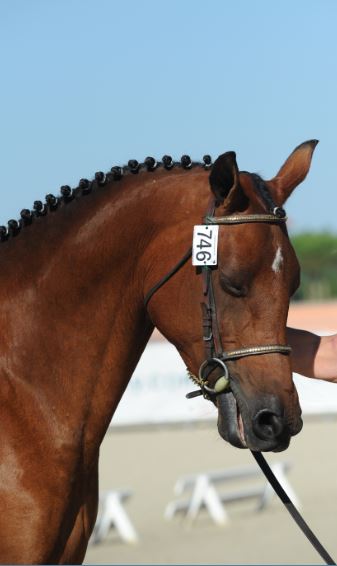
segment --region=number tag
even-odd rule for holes
[[[197,266],[201,265],[214,266],[217,264],[217,252],[218,234],[219,226],[215,225],[198,225],[194,227],[193,238],[193,242],[192,265]]]

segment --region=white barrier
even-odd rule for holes
[[[255,466],[242,467],[212,472],[205,472],[182,477],[177,480],[173,491],[177,497],[189,492],[188,498],[174,500],[167,505],[164,516],[168,520],[172,520],[177,513],[184,513],[186,521],[194,521],[203,507],[207,510],[214,523],[225,526],[229,521],[229,516],[225,504],[231,503],[248,499],[257,498],[257,510],[262,510],[268,505],[275,494],[274,490],[264,477],[260,469]],[[289,483],[285,475],[289,468],[289,464],[285,462],[277,462],[270,466],[278,480],[298,510],[300,506],[298,498]],[[232,481],[256,479],[261,478],[264,482],[257,484],[252,484],[239,489],[233,490],[220,491],[221,484],[227,484]]]
[[[119,537],[126,543],[134,543],[138,542],[138,536],[134,527],[123,506],[123,502],[130,497],[131,491],[108,491],[100,493],[99,502],[99,508],[98,515],[94,530],[90,542],[93,544],[101,543],[107,536],[111,528],[115,529]]]

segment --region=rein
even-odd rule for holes
[[[230,375],[225,362],[255,355],[272,354],[276,353],[289,355],[291,351],[291,346],[279,344],[250,346],[227,352],[223,350],[216,313],[216,306],[212,280],[212,272],[214,268],[206,266],[201,266],[203,282],[203,293],[206,300],[201,304],[203,324],[203,337],[206,359],[200,366],[198,377],[187,370],[188,374],[192,381],[198,385],[200,389],[186,394],[188,399],[202,394],[206,399],[210,400],[230,387]],[[261,452],[251,451],[252,454],[264,475],[300,529],[327,565],[335,565],[335,562],[322,545],[296,508],[274,474]],[[284,209],[275,206],[270,214],[232,215],[218,217],[214,216],[215,206],[212,202],[204,219],[204,224],[211,225],[232,225],[246,223],[285,223],[287,219]],[[183,267],[192,255],[192,247],[187,252],[175,266],[148,291],[144,298],[144,305],[146,308],[153,295]],[[219,366],[223,371],[223,375],[217,379],[214,387],[210,387],[207,379],[214,367]]]

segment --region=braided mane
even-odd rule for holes
[[[100,171],[95,173],[94,179],[90,180],[81,178],[77,187],[72,188],[68,185],[64,185],[60,187],[60,195],[47,194],[44,203],[40,200],[34,201],[32,210],[26,209],[21,210],[19,220],[9,219],[7,226],[0,226],[0,242],[5,242],[11,237],[17,236],[24,227],[31,225],[35,218],[44,216],[51,212],[56,211],[61,204],[65,205],[73,200],[89,194],[98,187],[104,186],[112,182],[117,182],[127,175],[136,174],[143,171],[152,172],[161,167],[169,171],[175,168],[180,167],[187,170],[197,166],[209,170],[212,166],[212,159],[210,155],[204,155],[202,162],[193,162],[190,156],[184,154],[179,161],[174,161],[170,155],[163,155],[161,162],[152,157],[147,157],[143,162],[139,162],[135,159],[129,160],[127,165],[123,166],[113,166],[107,174]],[[268,207],[272,210],[275,205],[264,181],[259,175],[250,173],[256,188],[259,193]]]
[[[67,204],[73,200],[90,193],[96,188],[106,185],[112,182],[120,181],[125,176],[131,174],[137,174],[142,171],[152,172],[161,167],[168,170],[178,167],[189,169],[196,166],[202,167],[206,170],[212,168],[212,160],[209,155],[205,155],[202,162],[193,162],[189,155],[183,155],[180,161],[174,161],[170,155],[164,155],[161,161],[157,161],[152,157],[148,157],[142,162],[133,159],[128,161],[127,166],[113,166],[107,174],[100,171],[95,173],[94,179],[90,180],[86,179],[80,179],[78,186],[72,189],[69,185],[61,185],[59,197],[52,194],[47,194],[44,203],[40,200],[34,201],[32,210],[26,209],[21,210],[19,221],[13,219],[9,220],[7,226],[0,226],[0,242],[6,241],[11,237],[17,236],[23,228],[32,224],[34,218],[44,216],[53,211],[56,211],[60,205]]]

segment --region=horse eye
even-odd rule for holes
[[[247,295],[247,287],[243,285],[239,285],[238,283],[235,283],[223,273],[221,273],[220,278],[220,283],[223,290],[236,297],[243,297]]]

